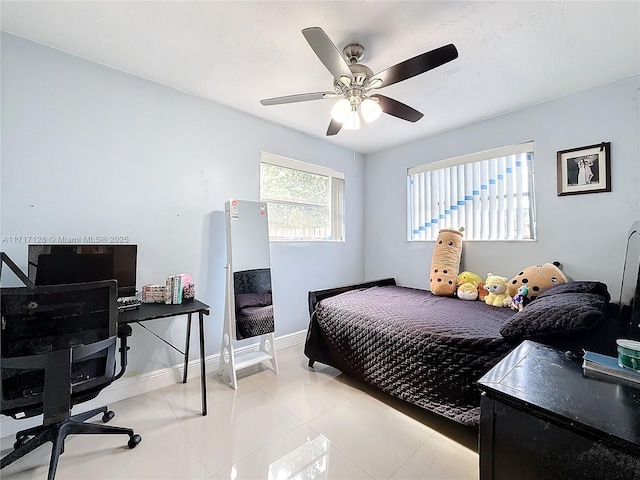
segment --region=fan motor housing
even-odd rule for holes
[[[370,68],[363,64],[359,64],[350,64],[349,67],[354,77],[353,84],[360,86],[364,85],[367,80],[373,76],[373,72]]]
[[[355,43],[346,45],[343,49],[343,53],[349,62],[350,63],[357,63],[363,58],[365,50],[361,44]]]
[[[334,80],[334,87],[336,91],[340,93],[344,93],[351,89],[356,88],[363,87],[369,78],[373,77],[373,72],[370,68],[363,64],[358,64],[356,63],[348,65],[351,72],[353,76],[353,80],[350,85],[344,85],[336,80]]]

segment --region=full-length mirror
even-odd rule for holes
[[[277,372],[277,364],[273,347],[275,324],[271,275],[270,254],[267,209],[266,203],[240,200],[229,200],[225,205],[227,256],[225,323],[221,353],[221,371],[228,369],[232,383],[235,389],[235,370],[253,364],[266,360],[271,360],[273,370]],[[260,336],[260,349],[249,364],[234,360],[233,340],[241,340]]]
[[[227,262],[232,273],[235,322],[235,338],[239,340],[273,332],[274,326],[269,242],[266,203],[237,200],[231,200],[226,204],[227,236]]]

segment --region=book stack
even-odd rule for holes
[[[640,384],[640,373],[630,369],[620,366],[618,362],[617,358],[604,355],[592,352],[585,351],[583,358],[583,371],[585,376],[600,377],[598,378],[608,377],[611,379],[620,379],[629,382]]]
[[[188,283],[183,285],[183,300],[182,298],[183,303],[189,301],[193,301],[195,298],[195,287],[194,283]]]
[[[191,274],[184,273],[182,274],[172,275],[167,277],[165,281],[165,304],[180,304],[186,301],[193,300],[195,296],[195,287],[193,283]]]
[[[155,284],[151,284],[143,286],[142,291],[142,303],[165,303],[166,290],[165,285]]]

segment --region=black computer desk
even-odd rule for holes
[[[204,348],[204,315],[209,315],[209,306],[197,300],[193,300],[182,304],[143,304],[138,308],[131,310],[123,311],[118,314],[118,323],[128,324],[132,323],[136,323],[173,348],[184,356],[184,362],[183,383],[187,383],[187,374],[192,314],[197,312],[199,316],[199,336],[201,379],[202,411],[203,416],[207,414],[206,390],[205,355]],[[184,352],[179,349],[175,346],[148,329],[141,323],[152,320],[177,316],[187,315],[186,347]]]

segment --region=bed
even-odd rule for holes
[[[479,301],[467,301],[452,297],[436,296],[426,290],[398,286],[393,278],[319,291],[309,292],[310,322],[304,349],[311,368],[317,361],[332,366],[346,374],[396,397],[466,425],[477,426],[480,412],[480,393],[476,386],[478,379],[526,338],[579,354],[582,348],[615,355],[615,339],[629,334],[629,315],[622,316],[617,304],[610,303],[610,296],[606,285],[596,281],[572,281],[546,289],[521,312],[489,306]],[[637,272],[630,277],[638,281],[638,257],[626,269]],[[637,286],[632,301],[639,304]]]

